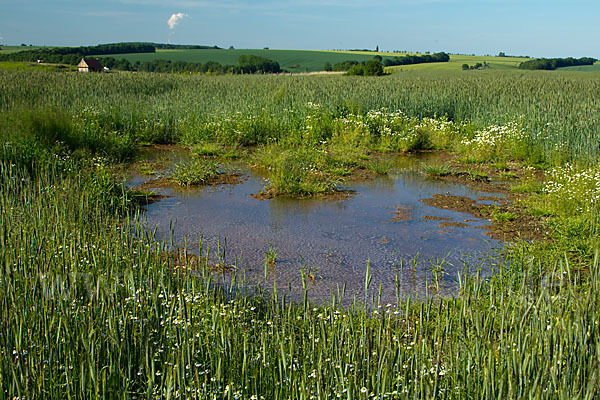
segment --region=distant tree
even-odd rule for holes
[[[234,46],[232,45],[228,48],[231,50],[235,49],[234,48]]]
[[[506,54],[503,52],[499,52],[498,55],[498,57],[506,57]]]
[[[363,64],[355,64],[349,69],[347,73],[348,75],[363,76],[365,68]]]
[[[269,50],[269,47],[265,47],[262,49],[266,50]]]
[[[377,44],[376,49],[376,50],[374,51],[379,52],[379,47]]]
[[[537,69],[548,70],[552,70],[563,67],[571,66],[588,65],[593,65],[596,59],[588,57],[584,57],[577,59],[570,57],[568,58],[538,59],[522,62],[519,66],[520,69],[526,69],[533,70]]]
[[[323,69],[325,71],[331,71],[333,70],[332,66],[330,62],[325,62]]]
[[[359,64],[359,62],[354,60],[349,60],[344,62],[336,63],[333,67],[333,71],[348,71],[353,66]]]
[[[238,63],[243,73],[277,73],[281,72],[280,64],[275,61],[265,58],[252,55],[240,55],[238,59]]]
[[[464,63],[463,65],[462,63],[462,70],[469,70],[469,68],[470,68],[468,64]]]
[[[380,61],[373,59],[374,60],[370,60],[366,61],[363,74],[366,76],[379,76],[383,75],[384,71],[382,63]]]

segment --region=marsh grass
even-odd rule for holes
[[[206,142],[195,145],[192,149],[192,153],[193,153],[199,156],[210,157],[218,157],[228,159],[235,159],[240,158],[244,156],[246,152],[243,148],[234,147],[230,146],[225,146],[219,143],[209,142]]]
[[[426,175],[436,177],[441,177],[450,175],[455,172],[451,165],[447,163],[428,163],[422,165],[421,168]]]
[[[274,170],[269,176],[270,183],[267,189],[272,191],[277,194],[308,195],[327,192],[335,190],[338,185],[338,181],[328,173],[318,168],[312,163],[313,159],[309,157],[305,157],[301,154],[289,153],[283,155],[275,161]]]
[[[370,80],[347,77],[200,77],[115,74],[98,76],[0,71],[1,139],[0,190],[0,398],[216,398],[220,399],[253,398],[504,398],[597,399],[600,365],[600,262],[597,203],[587,200],[597,195],[595,162],[598,156],[598,77],[587,75],[531,73],[473,75],[410,73]],[[261,146],[253,161],[267,170],[274,188],[285,193],[310,193],[335,188],[338,172],[356,168],[368,150],[409,151],[422,147],[446,148],[495,162],[524,157],[522,149],[539,149],[539,165],[577,159],[582,163],[567,171],[555,170],[540,195],[530,196],[552,215],[546,222],[554,240],[542,243],[517,242],[503,257],[487,260],[494,270],[488,276],[478,272],[479,265],[466,263],[457,277],[446,276],[443,263],[431,266],[434,287],[442,279],[453,279],[458,288],[454,296],[401,297],[392,304],[379,304],[368,267],[364,293],[356,293],[352,306],[341,307],[334,291],[328,304],[294,303],[275,295],[277,289],[245,295],[241,276],[230,280],[209,272],[209,257],[192,257],[182,248],[179,257],[165,257],[174,248],[158,240],[138,222],[130,193],[111,174],[112,161],[127,158],[135,143],[218,143],[224,146]],[[520,134],[487,152],[487,141],[515,120]],[[195,182],[216,169],[200,163],[196,168],[182,168],[182,182]],[[311,277],[311,267],[299,272],[304,283]],[[409,142],[415,133],[421,137],[416,148]],[[417,257],[406,268],[416,269]]]
[[[392,160],[386,159],[373,159],[375,160],[368,161],[363,164],[365,168],[376,173],[380,175],[386,175],[394,169],[394,164]]]
[[[541,193],[543,189],[543,183],[538,180],[535,177],[531,176],[530,177],[526,177],[522,179],[519,183],[516,183],[510,186],[510,191],[517,193]]]
[[[220,174],[220,171],[216,163],[205,159],[194,159],[194,160],[177,164],[169,175],[169,180],[181,186],[191,186],[204,184],[208,184]]]
[[[518,217],[518,215],[510,211],[501,212],[501,211],[494,210],[491,215],[492,215],[492,220],[493,220],[497,222],[507,222],[516,220]]]
[[[572,269],[568,260],[559,258],[546,264],[530,254],[515,254],[506,264],[500,259],[494,274],[483,279],[478,273],[460,273],[456,278],[459,289],[454,297],[400,298],[396,304],[377,305],[377,295],[369,289],[367,274],[364,292],[349,309],[338,306],[334,293],[330,304],[291,303],[271,294],[245,296],[240,287],[229,285],[184,255],[171,264],[162,255],[168,249],[133,220],[121,220],[108,203],[98,204],[87,195],[87,179],[40,174],[39,181],[5,163],[0,163],[0,229],[2,265],[0,269],[0,326],[0,387],[4,397],[87,398],[253,398],[364,397],[366,392],[380,397],[439,398],[596,398],[598,373],[600,269],[598,252],[584,271]],[[440,275],[445,266],[431,266]],[[24,203],[37,211],[25,212]],[[113,191],[103,196],[120,198]],[[363,308],[363,296],[370,305]]]
[[[476,181],[486,181],[489,179],[489,175],[481,168],[481,165],[477,165],[479,166],[468,168],[465,172],[469,178]]]

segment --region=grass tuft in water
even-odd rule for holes
[[[217,177],[220,173],[217,165],[209,160],[200,159],[196,159],[189,162],[184,162],[176,165],[169,177],[170,180],[181,186],[189,186],[200,185],[209,183]]]
[[[454,173],[454,171],[450,164],[446,163],[428,163],[430,164],[425,164],[421,167],[424,173],[429,176],[436,177],[448,176]]]

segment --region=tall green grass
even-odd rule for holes
[[[294,304],[272,295],[244,296],[236,284],[227,284],[187,257],[167,257],[165,247],[135,223],[135,215],[122,221],[115,212],[120,195],[105,190],[102,195],[116,199],[113,203],[100,202],[88,190],[92,178],[46,171],[34,180],[21,170],[4,162],[0,163],[0,314],[0,392],[4,398],[336,398],[571,398],[594,399],[598,394],[600,335],[600,260],[597,253],[587,272],[575,272],[564,258],[545,264],[531,254],[516,255],[489,277],[460,273],[457,295],[449,298],[401,299],[397,303],[364,308],[358,300],[350,309],[340,307],[333,296],[329,305]]]
[[[387,134],[413,131],[418,147],[451,147],[460,142],[466,152],[496,136],[474,128],[517,121],[527,135],[527,146],[538,145],[545,157],[558,163],[569,158],[595,164],[598,148],[597,78],[543,73],[455,75],[409,74],[372,81],[347,77],[199,77],[129,75],[91,75],[0,72],[1,139],[0,186],[0,398],[215,398],[219,399],[402,398],[504,398],[597,399],[600,364],[600,255],[597,238],[597,205],[584,202],[588,194],[597,195],[596,169],[554,171],[539,204],[557,215],[576,214],[574,219],[554,219],[554,229],[565,237],[558,245],[516,244],[504,259],[495,260],[494,274],[482,277],[473,264],[456,276],[458,290],[452,297],[400,298],[393,304],[379,304],[366,272],[364,293],[356,293],[353,306],[342,307],[334,293],[329,304],[293,303],[270,292],[246,295],[237,276],[231,280],[209,272],[204,263],[157,240],[139,224],[129,193],[111,174],[110,163],[130,157],[137,142],[217,143],[265,146],[255,154],[277,173],[304,174],[318,161],[320,170],[343,175],[375,144],[390,152],[414,136]],[[476,157],[502,161],[512,149],[522,150],[520,133],[504,144]],[[368,110],[404,110],[400,125],[387,121],[385,112],[370,121]],[[454,129],[441,119],[425,118],[443,114],[460,123]]]
[[[468,121],[478,126],[501,125],[516,121],[524,128],[530,141],[543,154],[560,160],[576,158],[592,161],[598,158],[600,135],[600,105],[597,94],[600,84],[598,75],[561,72],[516,72],[482,71],[476,75],[448,72],[410,72],[374,79],[339,76],[294,77],[290,76],[232,76],[210,77],[134,74],[113,74],[95,75],[8,71],[0,71],[0,107],[4,113],[21,107],[34,108],[54,107],[89,123],[94,123],[118,133],[129,135],[136,141],[165,143],[182,141],[193,143],[215,138],[225,143],[250,145],[284,137],[300,128],[307,115],[314,113],[311,104],[318,104],[332,117],[350,114],[365,114],[371,110],[400,110],[410,117],[446,116],[453,121]]]

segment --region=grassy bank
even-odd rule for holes
[[[0,394],[7,398],[212,398],[222,399],[323,398],[521,398],[592,399],[598,396],[600,345],[600,262],[597,229],[600,176],[598,169],[598,78],[567,73],[445,74],[412,73],[375,79],[344,77],[195,77],[134,74],[94,75],[0,71],[0,157],[0,353]],[[115,180],[113,166],[132,158],[141,143],[180,143],[194,147],[199,158],[250,151],[249,161],[271,171],[272,190],[307,191],[306,184],[334,183],[356,168],[368,168],[372,152],[415,151],[430,148],[454,151],[466,165],[489,167],[501,172],[514,162],[529,172],[515,181],[514,190],[529,193],[520,200],[529,213],[544,216],[552,240],[540,243],[516,242],[495,264],[494,274],[483,279],[472,264],[456,278],[460,285],[454,297],[398,298],[395,304],[379,304],[366,269],[364,290],[349,309],[340,307],[334,293],[329,304],[289,303],[275,295],[276,287],[264,295],[246,296],[235,281],[230,285],[182,250],[176,255],[136,223],[135,195]],[[195,184],[215,175],[216,167],[209,162],[179,171],[182,184]],[[431,167],[431,174],[449,174],[448,167]]]

